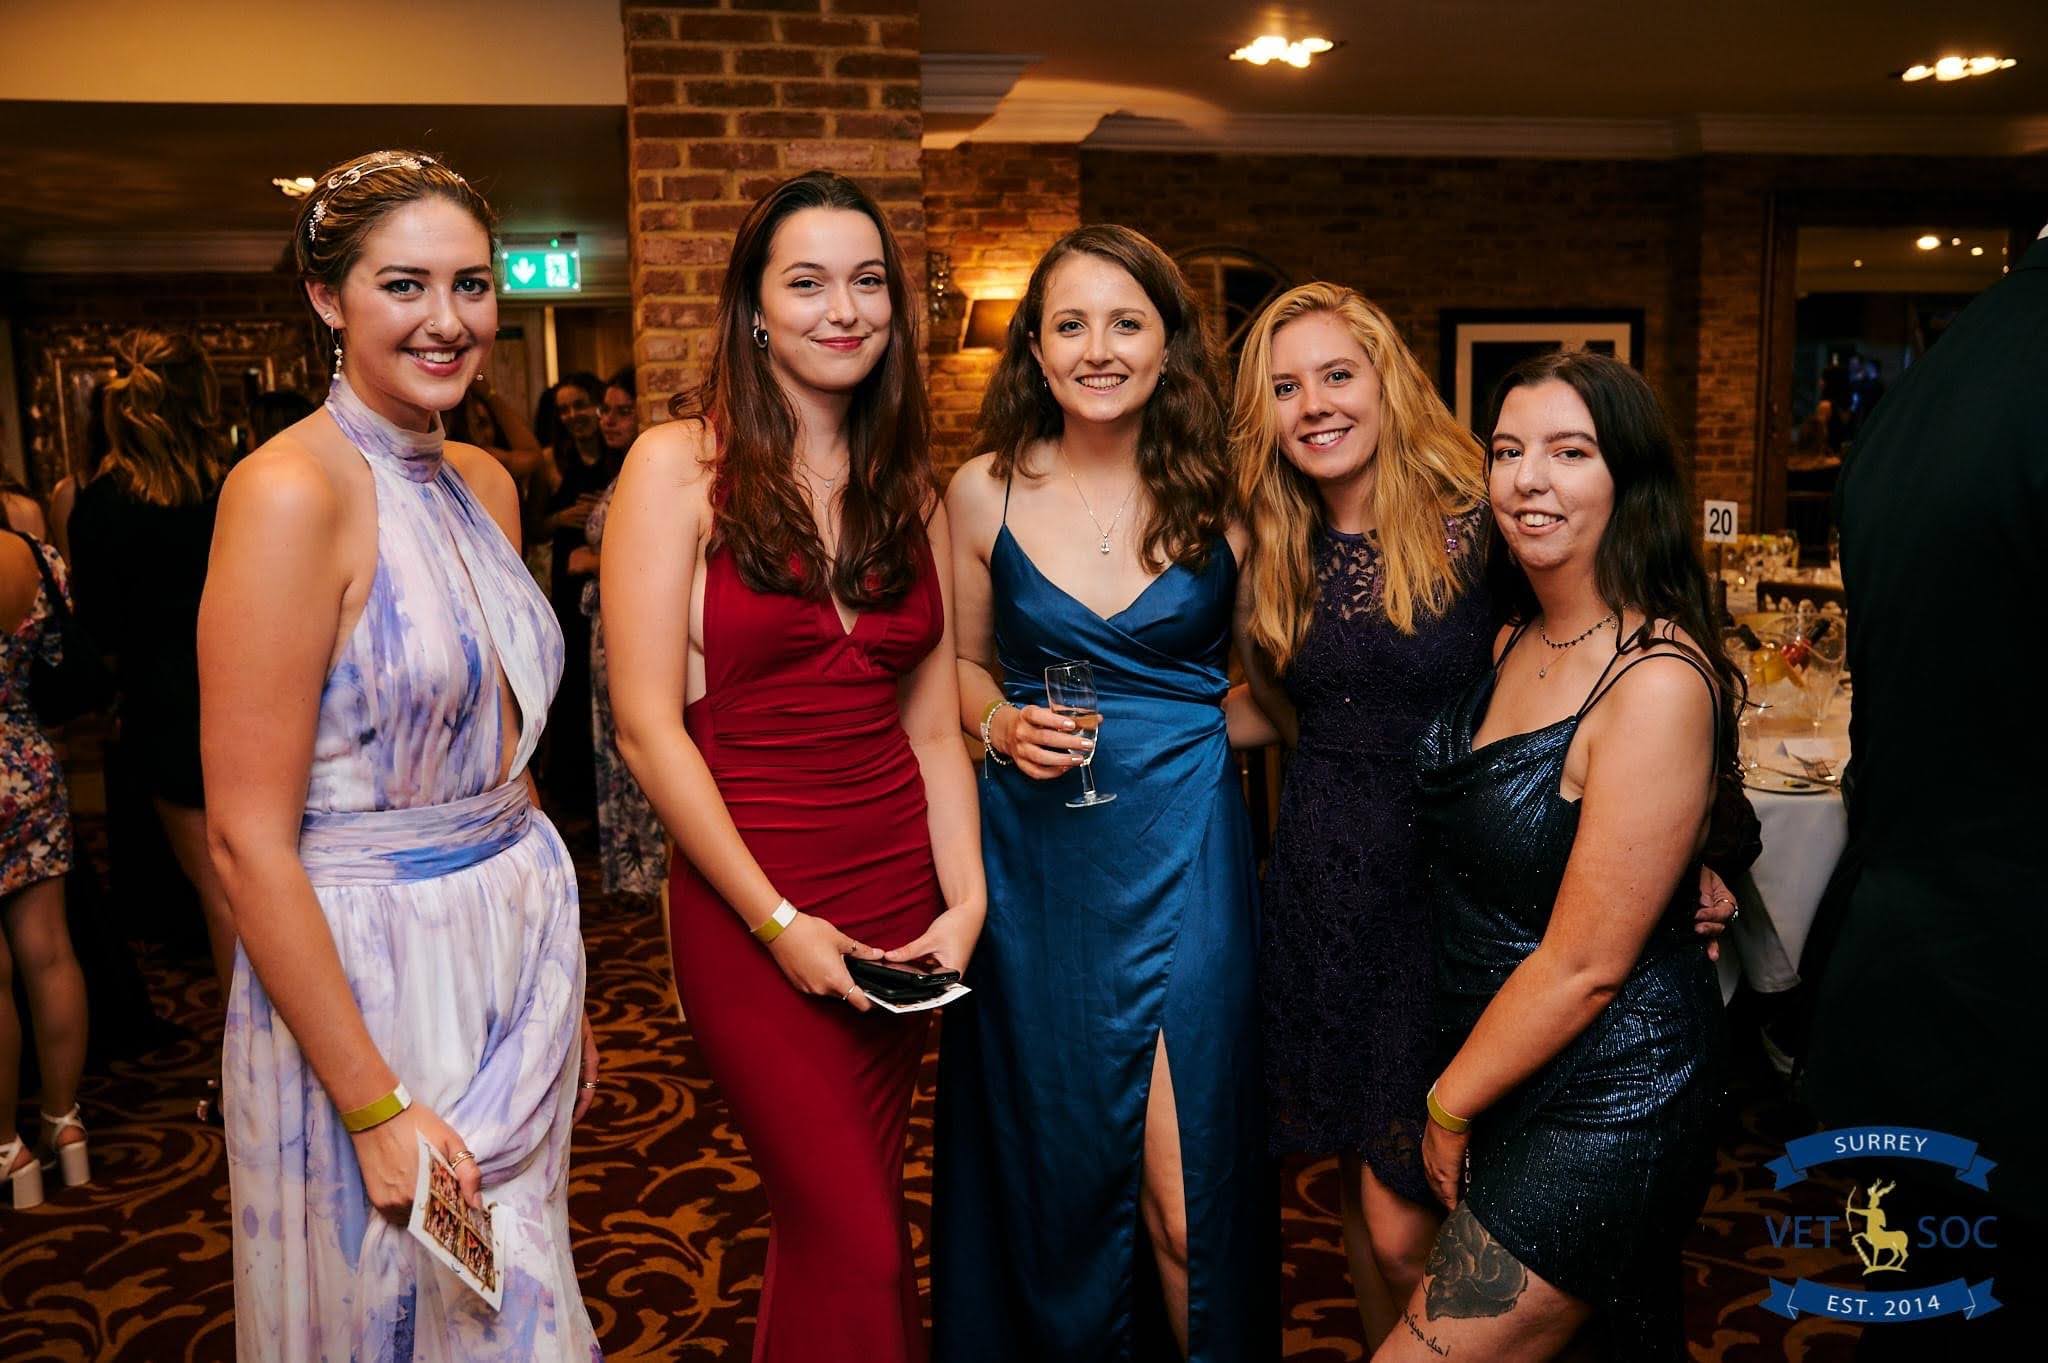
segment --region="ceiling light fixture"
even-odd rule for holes
[[[1970,250],[1970,254],[1974,257],[1981,257],[1984,253],[1984,248],[1981,246],[1973,246]]]
[[[1915,244],[1917,248],[1923,251],[1931,251],[1938,248],[1941,244],[1940,238],[1932,234],[1925,234],[1916,239]]]
[[[1943,83],[1989,74],[2014,67],[2017,63],[2014,58],[1989,55],[1967,58],[1949,54],[1930,64],[1915,64],[1896,74],[1901,80],[1910,83],[1932,78]]]
[[[1233,51],[1230,55],[1230,60],[1247,62],[1262,67],[1276,60],[1298,69],[1307,68],[1313,56],[1333,50],[1336,44],[1322,37],[1307,37],[1292,42],[1278,35],[1269,34],[1260,37],[1252,44]]]
[[[303,198],[315,188],[317,182],[314,177],[306,176],[289,178],[273,178],[270,182],[286,196],[294,199]]]

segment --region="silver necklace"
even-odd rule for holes
[[[1593,634],[1615,620],[1613,611],[1608,614],[1575,637],[1562,643],[1552,640],[1543,625],[1539,622],[1538,631],[1541,641],[1558,654],[1570,649],[1583,642]],[[1554,655],[1540,667],[1537,674],[1539,678],[1547,677],[1548,669],[1560,659]]]
[[[1098,547],[1101,554],[1106,556],[1111,553],[1111,540],[1135,491],[1137,479],[1133,480],[1106,529],[1090,507],[1090,503],[1062,449],[1060,455],[1062,463],[1076,489],[1086,513],[1100,536]]]
[[[801,460],[802,467],[808,476],[815,480],[824,484],[828,498],[836,492],[837,487],[845,478],[847,474],[847,469],[843,469],[837,477],[829,477],[816,471],[806,460]]]

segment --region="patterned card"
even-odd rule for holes
[[[496,1311],[502,1304],[501,1242],[493,1221],[491,1204],[472,1209],[463,1199],[458,1177],[447,1161],[421,1136],[418,1145],[418,1180],[408,1230],[433,1256]]]

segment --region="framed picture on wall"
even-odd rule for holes
[[[1511,368],[1530,356],[1562,350],[1587,350],[1611,356],[1641,368],[1645,314],[1640,310],[1538,309],[1533,310],[1443,309],[1440,313],[1440,389],[1460,422],[1476,431],[1494,389]]]

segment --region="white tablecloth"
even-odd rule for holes
[[[1761,825],[1762,852],[1751,871],[1755,897],[1743,886],[1736,887],[1744,910],[1728,932],[1719,967],[1723,998],[1731,997],[1738,980],[1746,980],[1755,992],[1772,993],[1792,989],[1799,981],[1797,967],[1824,889],[1846,844],[1846,814],[1840,792],[1832,789],[1812,794],[1790,794],[1752,789],[1746,791]],[[1848,718],[1846,700],[1821,728],[1824,735],[1846,738]],[[1799,764],[1787,758],[1774,763],[1796,771]]]

